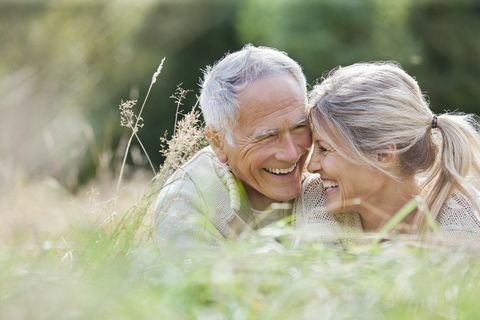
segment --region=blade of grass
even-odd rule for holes
[[[408,216],[414,209],[418,207],[419,200],[416,196],[409,201],[399,210],[395,214],[381,229],[378,233],[377,237],[373,243],[374,246],[378,245],[382,239]]]

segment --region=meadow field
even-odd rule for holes
[[[436,114],[450,109],[479,114],[480,6],[477,0],[379,0],[347,1],[183,0],[93,1],[35,0],[0,1],[0,186],[0,320],[36,319],[443,319],[480,319],[480,244],[473,240],[449,241],[438,236],[422,238],[389,235],[387,230],[377,234],[345,235],[333,240],[300,233],[284,220],[251,234],[245,234],[241,241],[221,241],[215,246],[180,247],[156,240],[151,204],[165,178],[205,143],[195,105],[198,82],[206,66],[249,43],[279,48],[301,64],[310,87],[330,69],[361,61],[397,61],[421,83]],[[398,224],[398,215],[389,226]]]
[[[149,207],[162,181],[189,153],[179,146],[198,134],[198,114],[189,113],[177,126],[176,136],[165,144],[168,149],[166,161],[154,180],[151,173],[129,167],[129,174],[118,188],[119,178],[105,173],[104,180],[94,180],[73,195],[52,178],[30,181],[19,173],[10,176],[9,187],[4,189],[0,197],[0,207],[3,213],[0,255],[0,319],[476,319],[480,314],[478,299],[480,292],[480,245],[472,241],[449,242],[441,238],[417,239],[412,236],[389,236],[376,234],[352,235],[329,240],[307,237],[291,227],[287,221],[281,221],[244,237],[242,241],[221,241],[217,246],[205,245],[181,247],[155,240],[153,219]]]
[[[215,247],[178,248],[153,241],[150,226],[141,224],[131,213],[139,214],[138,209],[115,215],[106,203],[86,195],[72,198],[51,182],[46,181],[35,185],[27,185],[15,190],[28,195],[28,199],[2,197],[2,210],[7,205],[13,216],[8,225],[9,233],[4,233],[0,255],[0,319],[476,319],[480,313],[478,298],[480,291],[480,249],[477,243],[442,243],[438,241],[420,241],[406,237],[393,238],[377,244],[368,235],[346,242],[296,241],[300,235],[286,225],[271,226],[241,242],[226,241]],[[135,193],[144,188],[143,181],[128,181],[123,195],[135,203]]]

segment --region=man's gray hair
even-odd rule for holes
[[[205,68],[203,81],[201,84],[200,105],[206,124],[223,135],[227,143],[233,145],[233,137],[232,132],[238,115],[239,105],[237,95],[244,89],[253,82],[264,77],[281,74],[291,75],[304,91],[306,96],[306,79],[299,64],[289,57],[285,53],[273,48],[265,47],[256,47],[248,43],[239,51],[226,55],[220,60],[212,66]]]

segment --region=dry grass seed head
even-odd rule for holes
[[[179,121],[177,122],[174,136],[169,140],[165,136],[161,138],[161,147],[160,152],[166,158],[162,167],[162,173],[167,175],[171,173],[184,163],[194,154],[202,148],[207,145],[206,141],[203,134],[203,123],[200,118],[200,112],[194,108]]]

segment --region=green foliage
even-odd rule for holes
[[[417,54],[416,45],[406,23],[410,1],[402,1],[390,2],[372,0],[364,1],[333,1],[329,0],[317,1],[280,1],[259,5],[259,0],[247,0],[239,11],[239,33],[244,40],[251,39],[258,43],[264,43],[284,50],[299,61],[304,68],[310,81],[318,77],[325,72],[338,65],[344,65],[359,61],[380,60],[397,60],[404,63],[411,55]],[[263,16],[269,16],[270,26],[264,26],[266,22],[259,18]]]
[[[438,111],[449,110],[456,110],[480,114],[480,108],[478,102],[480,98],[479,82],[480,68],[478,61],[480,54],[480,42],[477,35],[480,30],[480,2],[472,0],[446,1],[423,1],[419,2],[412,11],[410,19],[413,31],[421,44],[423,54],[421,58],[422,63],[412,68],[412,72],[420,82],[424,91],[428,92],[433,108]]]
[[[480,29],[480,13],[478,1],[466,0],[456,1],[428,0],[414,1],[408,0],[394,1],[374,0],[358,1],[308,0],[302,1],[286,0],[271,2],[256,0],[244,0],[239,8],[237,29],[242,41],[273,46],[285,51],[302,65],[310,81],[320,77],[327,71],[338,65],[346,65],[360,61],[393,60],[400,62],[402,66],[419,80],[421,86],[430,96],[434,110],[441,113],[446,109],[459,109],[466,112],[479,112],[478,103],[480,96],[477,79],[480,75],[480,65],[477,61],[480,54],[480,43],[477,36]]]
[[[228,51],[238,50],[246,42],[277,47],[301,63],[310,83],[335,66],[370,60],[395,60],[418,79],[423,90],[429,94],[434,109],[439,113],[445,109],[477,112],[480,93],[478,89],[480,45],[477,35],[480,31],[479,4],[477,0],[401,0],[397,1],[375,0],[284,0],[274,1],[252,0],[230,1],[213,0],[197,1],[193,0],[89,1],[4,1],[0,3],[0,49],[1,135],[16,137],[0,141],[1,158],[11,157],[16,164],[25,166],[28,174],[50,174],[72,189],[105,170],[118,171],[122,159],[116,153],[126,132],[120,128],[117,107],[121,100],[134,100],[144,96],[148,87],[149,76],[164,56],[167,62],[161,78],[152,93],[144,115],[146,125],[138,134],[156,167],[164,160],[159,150],[159,139],[165,131],[172,132],[175,115],[175,104],[169,99],[178,84],[194,92],[185,102],[186,111],[194,104],[202,69],[218,60]],[[136,161],[130,153],[127,163],[148,166],[147,160]]]

